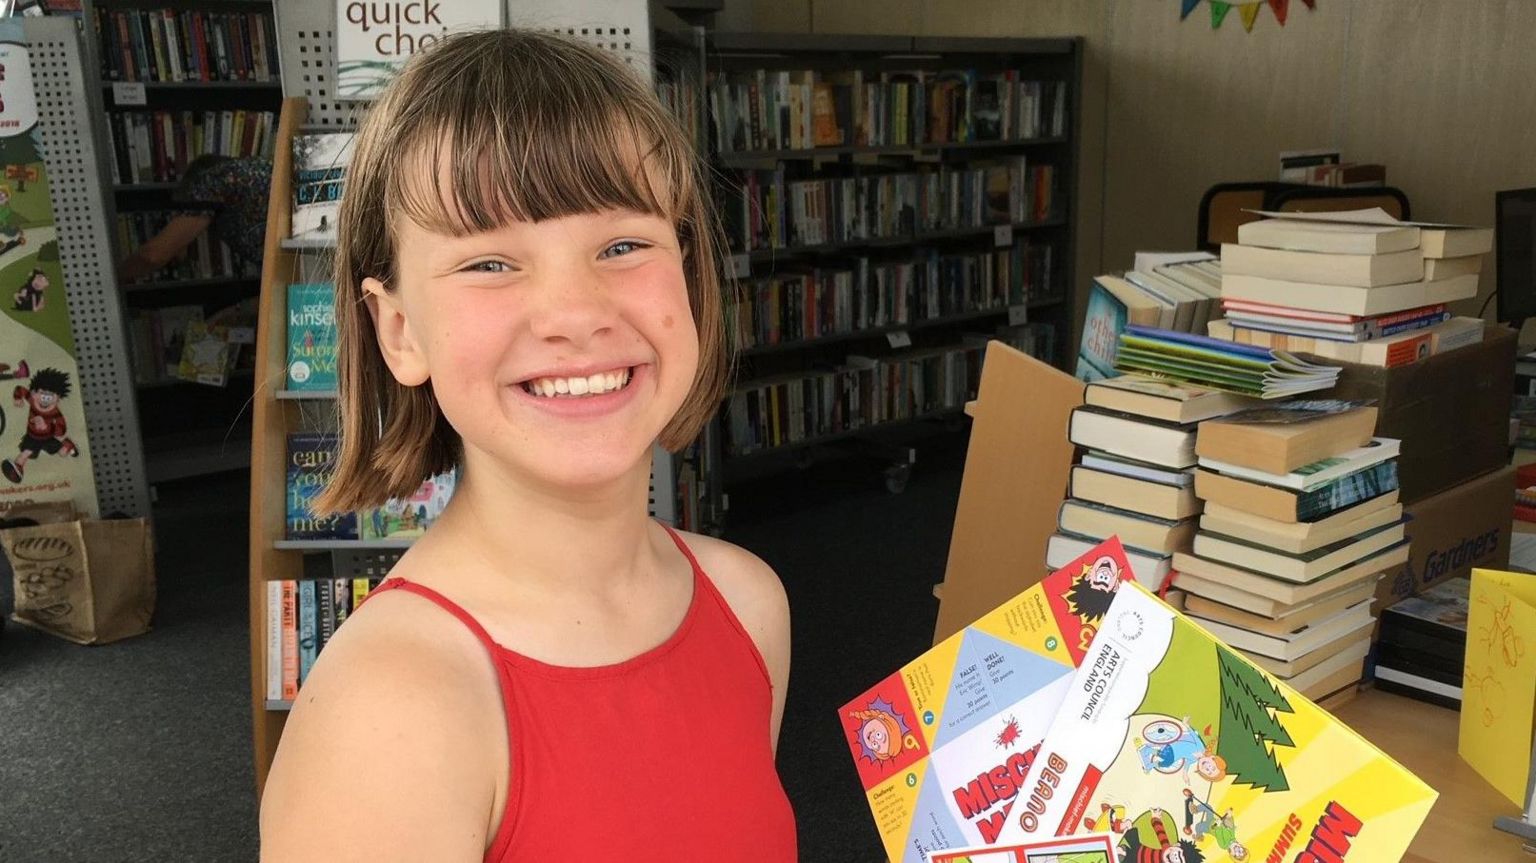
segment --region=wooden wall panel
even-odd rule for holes
[[[1496,190],[1536,186],[1536,52],[1530,48],[1536,37],[1536,3],[1510,0],[1464,4],[1439,0],[1417,0],[1390,4],[1354,4],[1350,68],[1346,70],[1342,99],[1348,117],[1342,142],[1347,156],[1385,163],[1389,181],[1407,192],[1416,218],[1491,225]],[[1492,256],[1485,263],[1481,298],[1461,304],[1465,313],[1474,314],[1495,285]]]
[[[1105,167],[1106,199],[1102,268],[1126,269],[1137,249],[1189,249],[1195,243],[1198,201],[1207,188],[1217,182],[1274,178],[1278,151],[1331,145],[1337,133],[1336,96],[1344,63],[1348,1],[1323,0],[1314,12],[1295,2],[1283,30],[1265,7],[1251,34],[1244,31],[1235,8],[1219,30],[1210,28],[1208,6],[1203,3],[1187,21],[1179,21],[1177,2],[1117,1],[1111,17],[1108,122]]]

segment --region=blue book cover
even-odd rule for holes
[[[300,659],[299,680],[301,686],[312,666],[318,653],[317,642],[317,598],[314,580],[305,579],[299,581],[298,607],[299,611],[299,630],[298,635]]]
[[[286,479],[286,509],[285,536],[289,539],[358,539],[356,514],[348,512],[324,517],[314,516],[309,504],[324,488],[333,474],[339,439],[335,434],[313,433],[295,433],[288,436],[288,459]]]
[[[333,285],[328,283],[289,284],[287,302],[287,389],[297,391],[327,391],[337,389],[337,357]]]
[[[1126,306],[1099,283],[1094,281],[1087,304],[1075,375],[1078,379],[1090,382],[1118,376],[1115,365],[1119,335],[1124,331],[1128,323],[1128,312]]]

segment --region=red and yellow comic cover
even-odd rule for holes
[[[1065,696],[1074,670],[1082,660],[1121,580],[1133,579],[1118,539],[1109,539],[936,646],[844,706],[838,715],[889,859],[903,863],[928,863],[934,851],[995,843],[1048,726]]]

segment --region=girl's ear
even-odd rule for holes
[[[365,303],[373,321],[379,347],[386,364],[397,381],[403,386],[412,387],[421,385],[429,379],[429,370],[425,355],[414,336],[397,294],[389,292],[378,278],[367,277],[362,282]]]

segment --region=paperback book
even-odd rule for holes
[[[838,713],[844,735],[889,859],[903,863],[931,863],[936,852],[995,843],[1048,725],[1066,694],[1073,670],[1085,654],[1120,581],[1132,578],[1118,540],[1098,545],[905,666],[845,705]]]
[[[1116,827],[1122,860],[1284,861],[1400,859],[1435,801],[1436,792],[1361,737],[1134,584],[1122,584],[1081,664],[999,837],[1004,844],[1091,831],[1103,806],[1125,807]]]
[[[420,537],[442,513],[453,493],[456,485],[456,471],[451,470],[426,480],[412,496],[401,499],[392,499],[380,506],[367,509],[359,514],[361,537],[366,540],[405,539]]]
[[[335,434],[317,433],[293,433],[288,436],[288,462],[286,476],[286,514],[285,537],[289,539],[357,539],[357,521],[355,513],[341,513],[328,516],[316,516],[311,509],[311,502],[323,490],[333,474],[339,438]]]
[[[337,350],[334,305],[334,286],[329,283],[293,284],[288,285],[287,326],[287,389],[291,391],[331,391],[337,388]]]
[[[335,237],[337,216],[345,184],[345,175],[352,153],[355,134],[350,131],[296,135],[293,140],[294,196],[290,234],[296,238]]]

